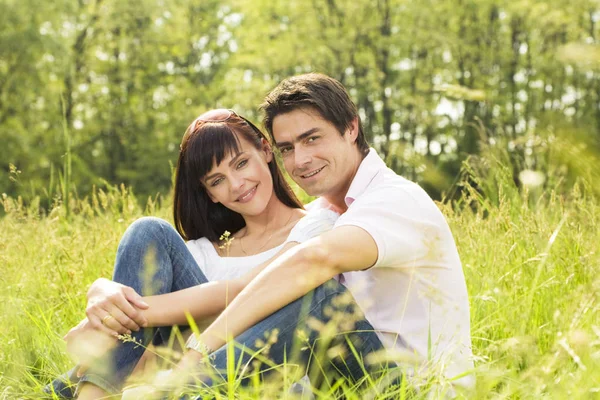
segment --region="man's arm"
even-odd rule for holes
[[[254,278],[206,330],[199,339],[212,350],[216,350],[226,343],[226,339],[237,336],[264,318],[307,293],[340,273],[367,269],[376,263],[378,255],[377,245],[371,236],[361,228],[354,226],[343,226],[334,229],[295,247],[276,259]],[[188,358],[197,358],[202,356],[197,352],[190,352]]]

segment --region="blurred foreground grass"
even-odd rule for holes
[[[451,204],[440,204],[453,230],[462,260],[471,299],[472,334],[476,364],[477,385],[474,391],[463,394],[469,398],[525,398],[580,399],[600,397],[600,255],[598,250],[600,207],[590,182],[583,179],[560,195],[549,189],[537,192],[518,189],[509,173],[491,162],[491,172],[483,183],[468,167],[462,197]],[[16,200],[4,196],[1,201],[6,214],[0,221],[0,297],[0,399],[40,398],[40,387],[72,365],[65,353],[61,337],[84,316],[85,292],[90,283],[100,276],[109,277],[119,238],[130,223],[140,216],[150,214],[170,219],[170,208],[150,202],[144,211],[136,205],[133,195],[124,188],[114,188],[106,192],[98,190],[84,200],[72,199],[70,219],[59,204],[47,215],[39,216],[37,205],[24,206]],[[364,398],[362,393],[345,391],[346,398]],[[427,398],[426,389],[411,398]],[[489,193],[482,196],[482,188]]]

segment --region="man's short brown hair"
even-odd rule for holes
[[[285,79],[266,96],[260,108],[264,113],[264,126],[273,139],[273,120],[279,115],[303,108],[311,108],[319,112],[322,118],[333,124],[342,136],[351,125],[354,118],[358,118],[358,136],[356,142],[360,152],[364,155],[369,152],[369,146],[366,140],[356,106],[353,102],[344,86],[338,81],[326,75],[317,73],[309,73]]]

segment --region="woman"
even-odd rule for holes
[[[88,291],[87,318],[65,336],[68,343],[100,331],[113,336],[119,333],[130,333],[135,340],[147,346],[153,338],[155,344],[168,341],[172,325],[187,325],[186,311],[197,321],[218,315],[233,298],[271,261],[295,245],[330,229],[337,215],[327,210],[308,215],[285,181],[276,163],[269,142],[257,127],[231,110],[218,109],[200,115],[187,129],[182,141],[176,174],[174,205],[174,219],[177,232],[166,222],[155,218],[143,218],[132,224],[122,238],[117,254],[113,281],[97,280]],[[132,342],[118,342],[115,349],[108,353],[101,362],[96,361],[79,379],[78,399],[100,398],[110,393],[118,393],[142,356],[144,349]],[[55,380],[49,390],[67,398],[74,396],[67,380],[74,380],[75,368],[66,379]],[[102,370],[99,365],[109,366]]]

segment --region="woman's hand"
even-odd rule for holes
[[[192,350],[188,350],[184,355],[176,366],[169,373],[157,374],[154,381],[153,386],[161,391],[173,392],[173,390],[183,388],[192,381],[196,375],[202,371],[202,361],[204,356],[199,352]]]
[[[201,353],[191,350],[189,350],[174,369],[158,371],[155,376],[153,381],[147,384],[134,387],[128,389],[123,392],[122,400],[129,400],[143,398],[148,400],[153,399],[164,398],[166,394],[172,393],[186,387],[189,383],[193,381],[194,376],[201,371],[201,364],[203,357]]]
[[[147,321],[142,311],[148,308],[148,304],[143,301],[143,298],[130,287],[121,284],[104,278],[100,278],[93,283],[88,291],[87,296],[88,301],[86,310],[86,314],[92,327],[109,335],[131,333],[131,331],[137,331],[142,327],[147,326]]]
[[[191,372],[199,368],[201,362],[203,358],[203,354],[197,351],[190,349],[188,350],[181,359],[177,365],[175,369],[178,371],[187,372]]]
[[[95,359],[102,356],[116,345],[118,339],[114,336],[98,330],[93,327],[86,317],[76,326],[69,331],[63,338],[66,343],[67,352],[77,361],[79,366],[78,375],[82,374]]]

